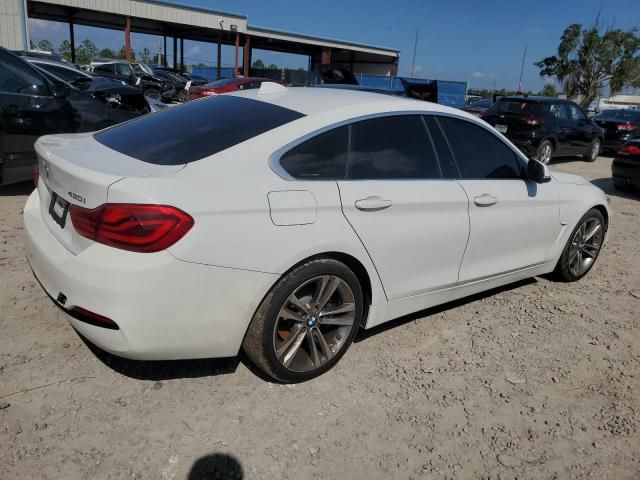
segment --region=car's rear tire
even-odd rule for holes
[[[540,144],[536,153],[535,159],[543,163],[548,165],[550,162],[554,152],[554,148],[553,143],[549,140],[543,140]]]
[[[152,99],[160,101],[161,99],[161,94],[159,90],[152,88],[144,91],[144,95]]]
[[[180,90],[177,95],[177,97],[178,101],[182,102],[186,102],[188,98],[188,94],[186,90]]]
[[[353,340],[361,323],[364,309],[362,289],[357,277],[346,265],[333,259],[314,259],[299,266],[283,276],[266,296],[255,313],[243,342],[243,349],[249,358],[264,372],[278,381],[289,383],[296,383],[312,379],[331,369],[342,357]]]
[[[588,162],[593,162],[597,159],[601,152],[602,147],[602,143],[599,138],[595,138],[590,144],[586,151],[583,155],[583,159]]]
[[[593,266],[601,250],[605,236],[606,226],[604,218],[601,212],[594,208],[588,211],[579,221],[570,236],[556,267],[555,272],[559,279],[568,282],[577,281],[586,275]]]

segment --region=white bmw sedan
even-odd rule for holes
[[[175,359],[236,356],[241,348],[265,372],[281,382],[301,382],[326,372],[342,357],[360,328],[366,329],[401,316],[528,277],[554,272],[564,281],[580,280],[592,267],[605,240],[610,214],[606,195],[581,177],[550,171],[540,163],[525,158],[508,140],[475,116],[431,103],[357,91],[267,86],[261,89],[199,100],[90,134],[44,136],[36,143],[40,176],[24,210],[27,258],[47,294],[68,313],[72,327],[97,346],[119,356],[137,359]]]

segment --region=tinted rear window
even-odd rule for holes
[[[235,79],[223,79],[215,81],[206,84],[203,86],[210,87],[221,87],[235,82]]]
[[[95,134],[95,139],[102,144],[121,153],[145,162],[160,165],[180,165],[192,162],[214,154],[268,131],[305,116],[298,112],[260,101],[222,95],[204,100],[194,101],[150,115],[144,116]]]
[[[506,113],[528,115],[540,115],[549,112],[549,104],[542,103],[523,100],[498,100],[488,111],[489,114],[496,113]]]

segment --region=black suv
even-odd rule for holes
[[[155,76],[152,70],[148,67],[141,64],[115,60],[99,60],[91,62],[91,70],[94,74],[125,82],[130,85],[138,87],[142,89],[145,96],[157,100],[170,100],[175,94],[175,88],[171,83]]]
[[[595,161],[601,151],[604,135],[604,130],[591,121],[579,106],[573,102],[561,99],[542,97],[500,97],[494,105],[484,112],[481,117],[509,139],[530,158],[535,158],[546,164],[555,156],[581,156],[587,161]]]

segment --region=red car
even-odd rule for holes
[[[254,77],[239,77],[234,79],[222,79],[200,86],[191,86],[189,89],[189,95],[188,100],[191,100],[241,90],[259,88],[264,81],[279,83],[278,81],[268,78]]]

